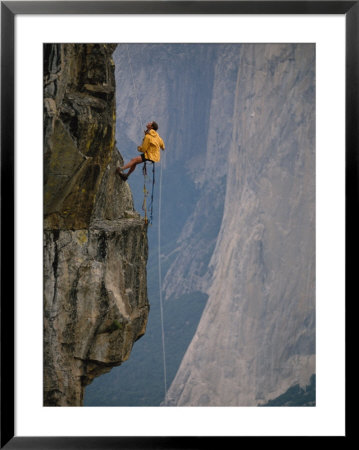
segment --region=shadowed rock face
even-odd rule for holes
[[[74,44],[46,44],[44,48],[44,406],[71,406],[82,405],[84,387],[96,377],[119,365],[128,358],[134,342],[145,333],[149,308],[146,283],[146,265],[148,253],[146,224],[134,210],[131,189],[115,175],[115,168],[124,161],[115,147],[115,90],[113,54],[116,45]]]

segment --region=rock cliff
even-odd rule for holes
[[[273,45],[241,45],[236,85],[233,97],[233,114],[231,122],[231,142],[229,146],[224,208],[221,226],[208,268],[212,276],[208,289],[209,299],[196,332],[167,395],[166,405],[189,406],[258,406],[282,394],[294,385],[307,386],[315,370],[315,91],[314,80],[315,55],[313,45]]]
[[[115,146],[115,81],[112,54],[117,45],[93,44],[44,44],[44,406],[82,406],[84,388],[96,377],[119,365],[128,358],[135,341],[145,333],[149,308],[147,296],[146,267],[148,252],[147,227],[140,215],[134,211],[131,189],[115,175],[115,167],[123,162]]]

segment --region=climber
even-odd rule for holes
[[[160,161],[160,149],[164,150],[165,146],[163,140],[157,132],[158,128],[158,123],[154,122],[149,122],[146,126],[145,135],[143,140],[142,145],[137,147],[138,151],[143,154],[134,158],[130,160],[127,164],[122,167],[118,167],[116,171],[125,182],[129,176],[135,169],[137,165],[146,161],[149,161],[153,163]],[[130,170],[126,173],[122,172],[127,169]]]

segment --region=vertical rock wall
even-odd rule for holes
[[[315,49],[313,45],[250,44],[241,46],[240,60],[234,97],[234,108],[232,122],[232,142],[229,150],[226,192],[222,223],[210,264],[213,277],[208,291],[209,298],[196,333],[184,357],[168,393],[166,404],[180,406],[254,406],[264,404],[296,384],[309,385],[311,375],[315,373],[315,86]]]
[[[115,169],[123,160],[115,146],[115,84],[112,54],[116,46],[101,44],[45,44],[44,49],[44,406],[82,406],[83,388],[95,378],[128,359],[134,342],[145,333],[149,307],[146,283],[146,265],[148,252],[146,224],[134,210],[130,187],[116,176]]]

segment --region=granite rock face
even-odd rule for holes
[[[315,372],[315,76],[315,54],[313,45],[245,45],[241,46],[236,86],[233,97],[233,114],[231,122],[231,143],[229,147],[223,218],[208,269],[212,275],[208,289],[209,298],[196,333],[182,361],[176,376],[168,392],[165,404],[181,406],[257,406],[275,398],[294,385],[306,386]]]
[[[117,46],[102,44],[46,44],[44,48],[44,406],[82,406],[84,387],[96,377],[119,365],[128,358],[135,341],[145,333],[149,308],[147,296],[146,267],[148,253],[147,226],[134,209],[132,195],[128,184],[121,181],[115,173],[116,167],[124,161],[115,146],[115,84],[112,54]]]

